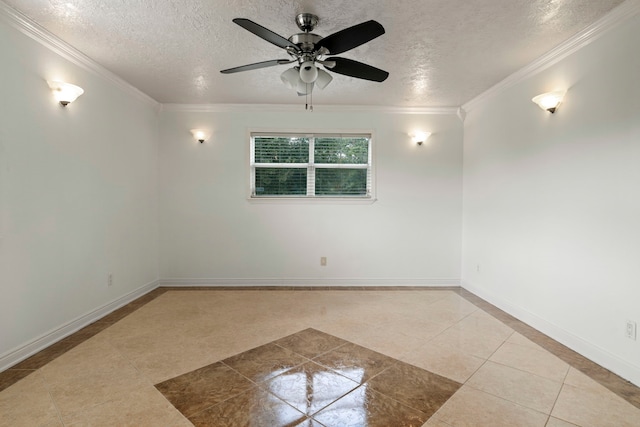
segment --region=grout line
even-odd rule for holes
[[[557,395],[550,412],[550,418],[553,411],[565,386],[565,382],[569,374],[571,368],[569,368],[565,374],[563,380],[562,379],[562,384]]]
[[[50,387],[44,375],[40,374],[41,378],[41,382],[42,382],[56,410],[56,412],[58,416],[59,421],[63,427],[66,425],[62,417],[60,409],[51,392]]]
[[[506,398],[485,390],[480,389],[469,384],[467,384],[463,385],[479,392],[487,394],[507,402],[509,402],[520,407],[547,416],[551,415],[537,409],[532,408],[523,404]]]

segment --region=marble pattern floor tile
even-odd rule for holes
[[[223,360],[222,362],[233,369],[256,383],[261,383],[292,369],[309,361],[309,359],[303,357],[285,348],[273,343],[269,343]]]
[[[191,416],[221,402],[231,398],[254,387],[253,383],[223,363],[218,362],[155,385],[157,389],[181,412],[187,417]]]
[[[161,383],[156,386],[193,424],[207,426],[248,425],[250,419],[257,425],[313,425],[329,427],[356,426],[421,426],[461,385],[456,382],[323,332],[309,328],[277,340]],[[237,382],[241,383],[240,389],[235,389],[230,393],[221,394],[218,389]],[[293,348],[309,356],[318,355],[311,360],[288,348]]]
[[[410,407],[418,410],[430,416],[457,391],[461,384],[425,370],[400,361],[367,382],[368,386],[376,391],[392,398]]]
[[[429,418],[428,414],[407,406],[389,397],[375,391],[365,384],[360,386],[348,394],[325,408],[312,417],[326,426],[355,427],[365,426],[370,427],[419,427]]]
[[[223,403],[219,403],[189,417],[189,421],[196,427],[222,427],[257,426],[286,427],[300,425],[307,419],[306,415],[286,403],[274,395],[256,386],[250,390],[231,398]]]
[[[305,414],[311,415],[334,402],[357,387],[359,383],[323,366],[313,362],[309,362],[290,370],[266,382],[261,386]]]
[[[315,362],[329,368],[334,371],[361,384],[388,368],[395,364],[397,360],[353,343],[348,343],[314,359]]]

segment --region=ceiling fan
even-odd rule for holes
[[[302,33],[295,34],[287,39],[248,19],[242,18],[233,19],[233,22],[265,40],[285,50],[289,55],[290,59],[278,59],[260,62],[222,70],[221,73],[227,74],[258,69],[272,66],[295,63],[294,67],[288,69],[281,74],[282,81],[291,89],[295,89],[300,96],[308,95],[312,93],[314,86],[324,89],[332,80],[332,76],[317,65],[321,65],[326,69],[335,73],[376,82],[382,82],[388,77],[389,73],[376,67],[353,60],[329,55],[338,55],[355,48],[384,34],[385,30],[381,24],[373,20],[367,21],[347,28],[325,37],[312,33],[319,20],[315,14],[303,13],[296,16],[295,22]]]

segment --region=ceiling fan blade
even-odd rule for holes
[[[262,26],[248,19],[242,18],[234,18],[233,22],[265,40],[279,47],[284,48],[292,48],[297,51],[300,49],[297,46],[285,38]]]
[[[293,60],[283,59],[276,60],[272,60],[255,63],[250,64],[236,67],[223,70],[221,70],[221,73],[226,74],[252,70],[289,63],[294,62]]]
[[[316,48],[324,47],[329,50],[329,54],[340,54],[357,47],[374,39],[384,34],[385,30],[381,24],[373,20],[372,20],[341,30],[322,39],[316,44]]]
[[[331,57],[326,60],[335,62],[335,66],[327,69],[336,73],[367,80],[378,82],[384,81],[389,75],[389,73],[378,68],[356,61],[344,58],[335,57]]]

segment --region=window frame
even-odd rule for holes
[[[250,202],[279,203],[284,201],[288,202],[319,203],[323,202],[357,204],[363,203],[368,204],[376,201],[375,188],[374,136],[372,131],[328,131],[324,130],[316,131],[290,131],[258,130],[254,129],[248,131],[249,147],[248,157],[249,171],[248,199]],[[368,159],[366,164],[315,163],[314,155],[315,139],[323,137],[361,137],[368,138]],[[309,138],[309,163],[255,163],[255,137],[298,137]],[[304,168],[307,172],[307,195],[276,195],[256,196],[255,189],[256,168]],[[323,196],[315,195],[315,172],[317,168],[328,169],[363,169],[367,170],[366,180],[367,194],[360,196],[347,195],[341,196],[337,195]]]

